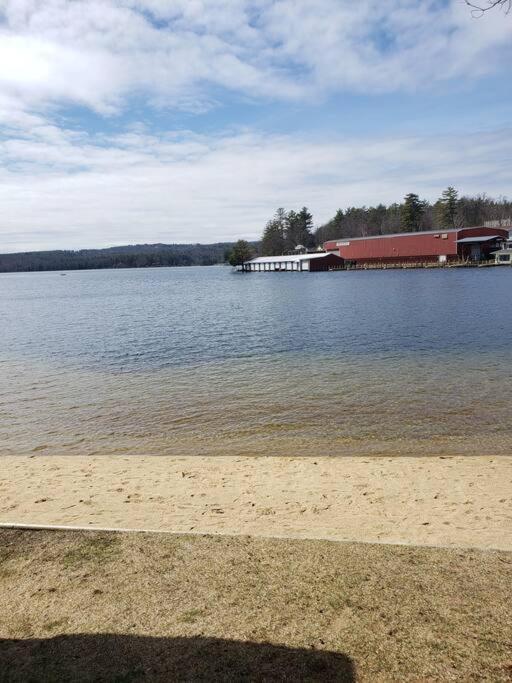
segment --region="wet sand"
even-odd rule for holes
[[[488,457],[363,458],[359,457],[328,458],[214,457],[121,457],[3,456],[0,461],[0,524],[31,524],[157,530],[170,532],[261,536],[486,548],[512,550],[512,456]]]

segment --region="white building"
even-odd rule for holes
[[[243,269],[248,272],[284,272],[288,271],[293,272],[326,271],[336,267],[342,267],[344,263],[343,259],[336,255],[331,253],[315,253],[291,255],[258,257],[244,263]]]
[[[509,239],[504,242],[501,246],[500,250],[492,252],[495,258],[495,263],[499,265],[503,265],[505,264],[512,265],[512,233],[509,234]]]

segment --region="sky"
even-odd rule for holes
[[[209,242],[259,238],[265,224],[278,207],[311,209],[317,226],[329,220],[339,208],[399,201],[409,191],[433,201],[451,184],[462,194],[512,195],[512,97],[510,63],[512,52],[512,17],[498,8],[477,18],[461,0],[0,0],[0,252],[100,247],[136,243]]]

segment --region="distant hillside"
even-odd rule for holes
[[[62,250],[0,254],[0,272],[9,272],[122,268],[134,268],[168,266],[212,265],[224,263],[234,243],[228,242],[211,244],[150,244],[130,245],[99,249],[88,249],[73,251]]]

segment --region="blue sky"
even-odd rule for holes
[[[397,201],[411,190],[433,201],[448,184],[467,194],[510,195],[512,172],[512,91],[508,67],[512,51],[512,17],[497,9],[476,19],[462,0],[184,0],[4,0],[0,4],[0,251],[105,246],[138,242],[204,242],[258,237],[266,221],[280,205],[289,208],[309,207],[318,225],[346,206]]]

